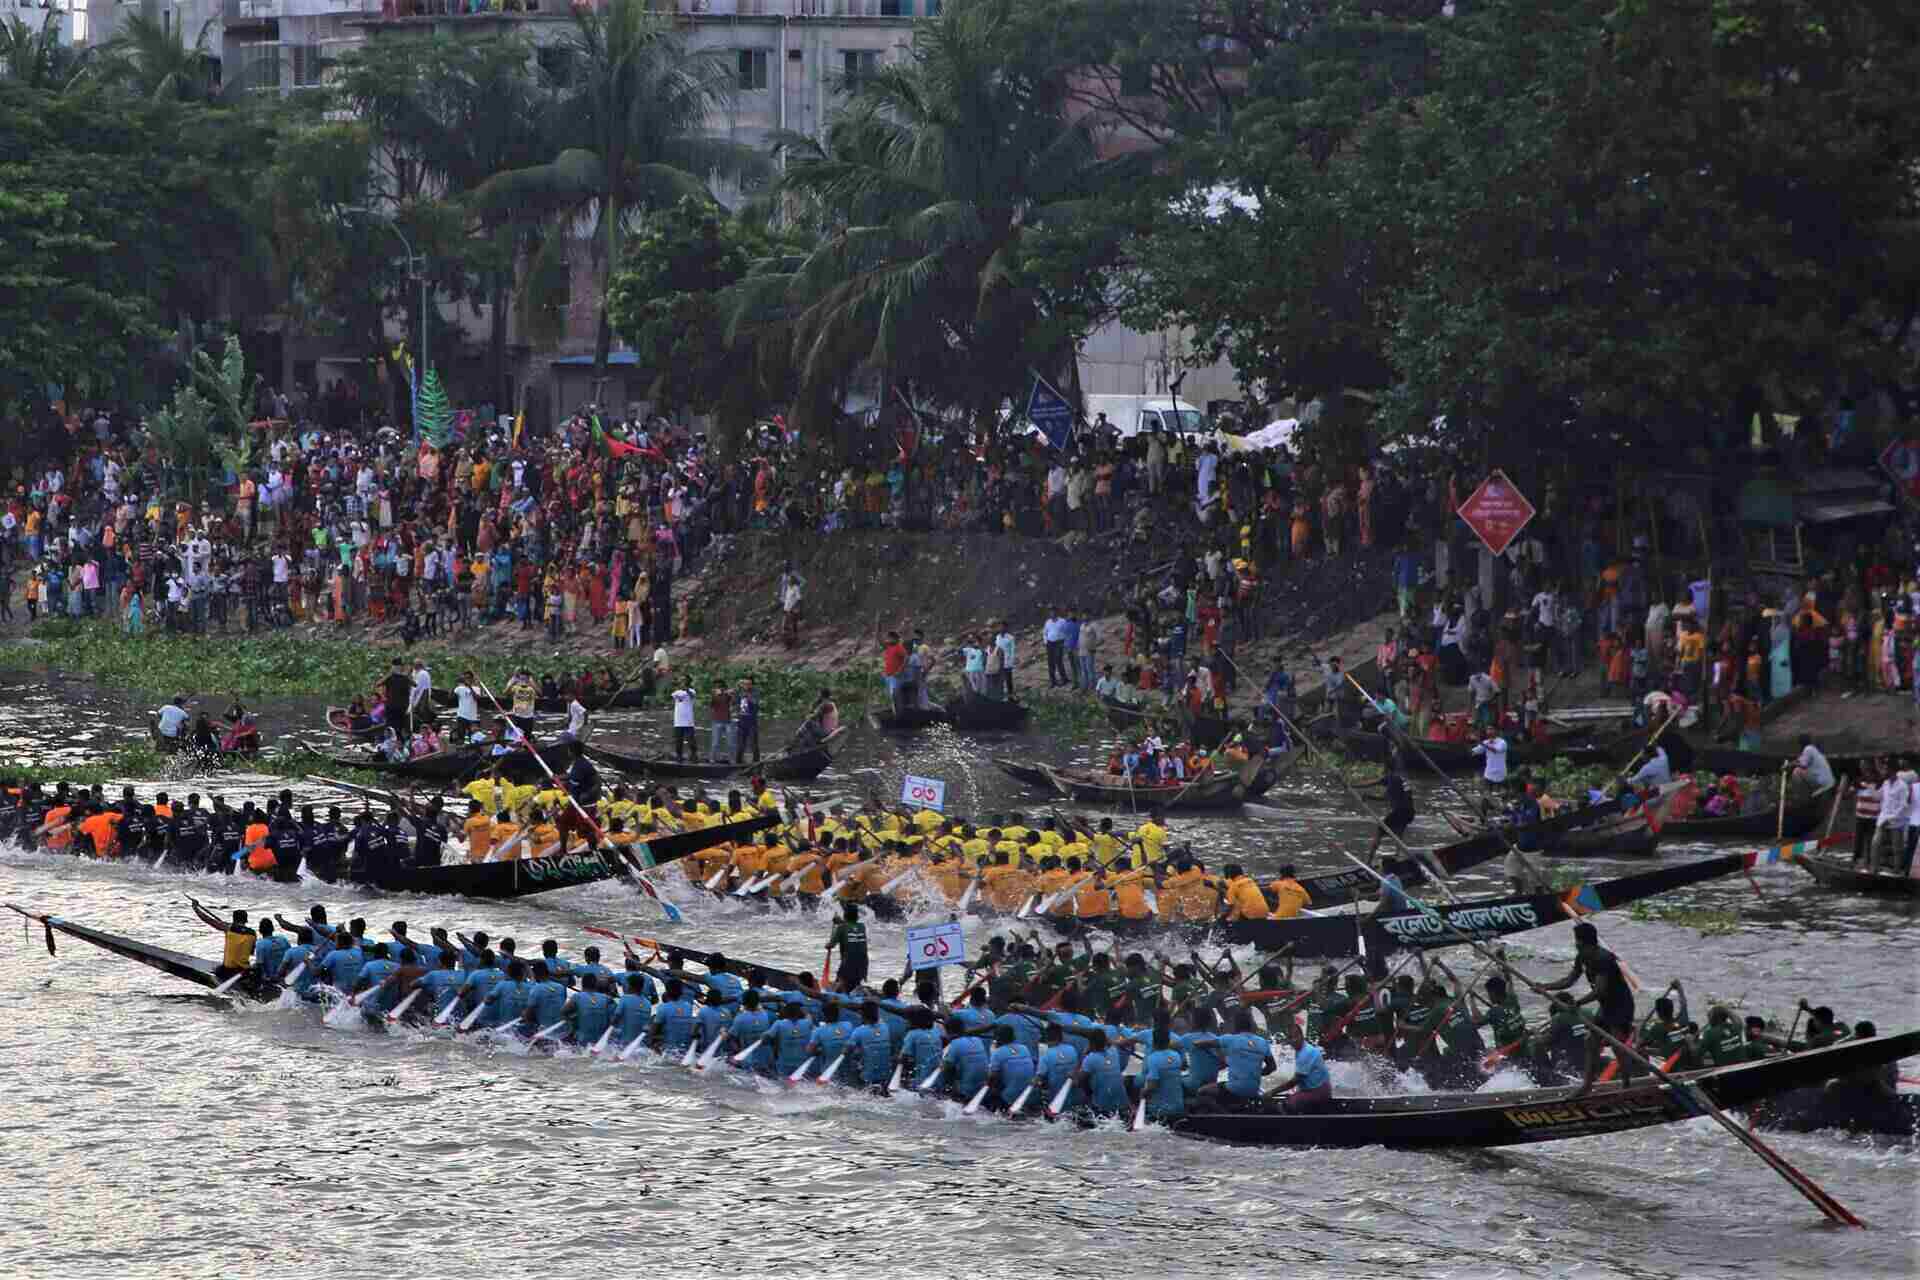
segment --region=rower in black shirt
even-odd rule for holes
[[[302,831],[303,855],[308,861],[310,869],[322,879],[337,879],[341,863],[347,854],[350,836],[342,821],[339,806],[330,806],[325,822],[315,823],[312,807],[308,806],[303,809]]]
[[[213,810],[209,817],[211,844],[209,856],[215,868],[232,874],[237,864],[237,856],[243,848],[244,825],[241,816],[227,807],[224,797],[216,796],[213,801]]]
[[[584,747],[576,743],[566,746],[572,758],[563,776],[563,785],[575,803],[562,806],[557,823],[562,851],[566,849],[571,834],[577,834],[589,848],[595,847],[598,841],[591,822],[582,814],[596,805],[601,796],[602,784],[597,769],[587,755]]]
[[[440,865],[443,851],[448,836],[442,798],[434,797],[426,814],[414,819],[415,832],[413,850],[413,862],[416,867],[436,867]]]
[[[290,805],[283,805],[276,813],[269,825],[267,844],[275,856],[277,870],[287,874],[295,874],[305,851],[301,826],[293,818]]]
[[[1583,921],[1575,925],[1576,958],[1572,972],[1559,982],[1541,985],[1542,991],[1566,991],[1583,978],[1589,983],[1589,992],[1576,1005],[1597,1004],[1593,1020],[1616,1038],[1625,1041],[1632,1032],[1634,1024],[1634,997],[1616,955],[1600,946],[1596,926]],[[1575,1097],[1590,1092],[1597,1078],[1603,1039],[1590,1033],[1587,1038],[1583,1081]],[[1635,1063],[1632,1058],[1623,1056],[1619,1066],[1622,1087],[1630,1085]]]
[[[211,851],[212,831],[209,811],[199,808],[199,794],[195,792],[189,794],[183,807],[177,811],[171,825],[170,852],[189,869],[203,869]]]

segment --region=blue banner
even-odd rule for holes
[[[1073,408],[1064,397],[1036,373],[1027,408],[1027,418],[1043,432],[1049,444],[1055,449],[1064,449],[1070,437],[1074,416]]]

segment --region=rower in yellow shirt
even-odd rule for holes
[[[1147,860],[1151,862],[1160,862],[1165,856],[1165,844],[1168,838],[1168,830],[1160,820],[1160,810],[1156,807],[1149,815],[1132,833],[1132,837],[1145,846]]]
[[[470,863],[486,862],[492,847],[493,821],[487,815],[479,799],[470,800],[469,813],[463,828],[468,850],[468,859]]]
[[[799,876],[794,891],[802,895],[816,896],[826,891],[827,885],[826,872],[827,864],[825,855],[818,848],[808,848],[795,853],[788,865],[788,878]]]
[[[489,842],[489,856],[491,860],[498,860],[522,854],[526,842],[518,839],[521,828],[513,819],[509,811],[503,808],[497,814],[492,826]]]
[[[970,866],[977,870],[986,864],[992,853],[992,843],[988,837],[989,833],[978,833],[970,826],[964,826],[962,830],[961,852],[963,857]]]
[[[1254,880],[1245,873],[1244,868],[1237,864],[1229,864],[1225,869],[1223,916],[1227,921],[1250,920],[1263,920],[1269,917],[1270,909],[1264,894]]]
[[[1292,863],[1282,864],[1279,877],[1267,886],[1277,905],[1272,913],[1273,918],[1288,919],[1298,917],[1312,902],[1311,895],[1295,877],[1295,868]]]
[[[1099,830],[1092,835],[1091,840],[1094,856],[1102,867],[1111,867],[1119,859],[1125,847],[1122,841],[1114,832],[1112,818],[1106,818],[1101,821]]]

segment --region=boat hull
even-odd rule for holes
[[[1303,1115],[1251,1112],[1195,1113],[1169,1121],[1169,1128],[1184,1135],[1237,1145],[1342,1148],[1381,1146],[1410,1149],[1481,1148],[1528,1144],[1622,1132],[1691,1119],[1701,1111],[1669,1086],[1640,1077],[1630,1088],[1610,1083],[1581,1098],[1572,1087],[1487,1094],[1455,1093],[1363,1098],[1334,1098],[1324,1111]],[[1743,1108],[1769,1097],[1920,1053],[1920,1030],[1697,1072],[1676,1078],[1698,1088],[1722,1108]]]

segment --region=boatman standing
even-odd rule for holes
[[[1508,744],[1495,726],[1489,726],[1485,731],[1482,741],[1471,750],[1473,755],[1484,757],[1483,783],[1489,790],[1498,791],[1506,788],[1508,775]]]
[[[860,921],[858,904],[849,903],[844,906],[842,920],[835,925],[825,950],[830,954],[837,948],[841,953],[839,978],[836,989],[844,994],[856,991],[866,979],[868,968],[868,943],[866,926]]]
[[[1615,1037],[1625,1041],[1633,1032],[1635,1015],[1633,994],[1617,957],[1600,945],[1597,927],[1583,920],[1573,928],[1577,950],[1573,970],[1561,981],[1541,985],[1540,991],[1567,991],[1584,977],[1590,985],[1589,993],[1575,1005],[1597,1004],[1594,1021]],[[1583,1080],[1574,1097],[1591,1091],[1598,1075],[1602,1037],[1588,1034]],[[1630,1085],[1635,1064],[1630,1057],[1622,1057],[1619,1074],[1623,1087]]]

